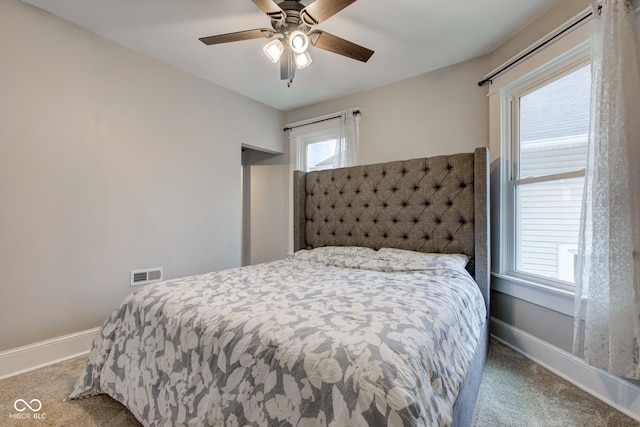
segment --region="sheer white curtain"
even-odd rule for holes
[[[338,135],[335,152],[333,159],[335,168],[340,167],[352,166],[358,164],[359,141],[359,112],[354,109],[348,109],[341,112],[340,117],[340,121],[338,129]]]
[[[638,45],[635,17],[630,2],[623,0],[604,0],[593,5],[592,70],[592,96],[590,140],[581,223],[581,228],[576,278],[576,304],[574,338],[574,354],[583,354],[587,363],[606,370],[617,376],[640,379],[640,125],[640,83]]]

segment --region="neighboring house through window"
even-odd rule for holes
[[[513,215],[509,230],[513,238],[514,245],[509,262],[509,272],[532,280],[570,289],[573,285],[574,255],[577,251],[581,207],[588,142],[591,80],[590,66],[587,62],[575,69],[561,70],[559,75],[538,82],[533,78],[535,84],[532,88],[513,94],[511,123],[514,128],[510,160],[512,165],[509,183],[508,203],[513,206]]]
[[[303,135],[299,136],[298,146],[301,153],[300,160],[299,169],[307,171],[322,170],[334,168],[338,138],[337,128],[328,130],[319,134]]]

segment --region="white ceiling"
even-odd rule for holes
[[[314,61],[309,67],[298,71],[291,87],[280,79],[279,65],[269,62],[261,50],[267,39],[259,39],[207,46],[199,41],[201,37],[257,28],[270,28],[270,19],[250,0],[23,0],[101,36],[180,68],[198,76],[281,110],[288,110],[383,85],[476,57],[490,52],[524,26],[554,5],[559,0],[452,0],[448,1],[420,0],[385,1],[379,0],[359,0],[316,27],[376,51],[371,59],[364,63],[312,47],[309,51]],[[302,0],[302,4],[309,4],[311,0]]]

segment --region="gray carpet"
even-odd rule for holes
[[[489,353],[472,422],[472,426],[511,427],[574,427],[598,426],[623,427],[640,426],[640,423],[604,403],[596,398],[504,345],[491,338],[489,349]]]
[[[525,426],[529,427],[612,426],[619,427],[640,426],[637,422],[612,408],[496,341],[491,339],[489,355],[472,423],[473,427]],[[79,357],[0,381],[0,426],[14,426],[18,427],[35,426],[43,427],[54,426],[88,427],[99,426],[136,426],[140,425],[125,407],[104,395],[70,402],[62,401],[71,389],[83,367],[86,357]],[[8,415],[17,413],[13,406],[16,399],[39,399],[42,403],[42,408],[38,413],[42,419],[14,419]]]

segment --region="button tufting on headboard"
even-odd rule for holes
[[[305,246],[310,248],[331,245],[354,245],[371,247],[378,250],[382,245],[427,252],[465,253],[473,256],[474,232],[473,222],[474,214],[474,171],[473,154],[454,155],[312,172],[305,174],[304,184],[307,196],[304,202],[305,228]]]

